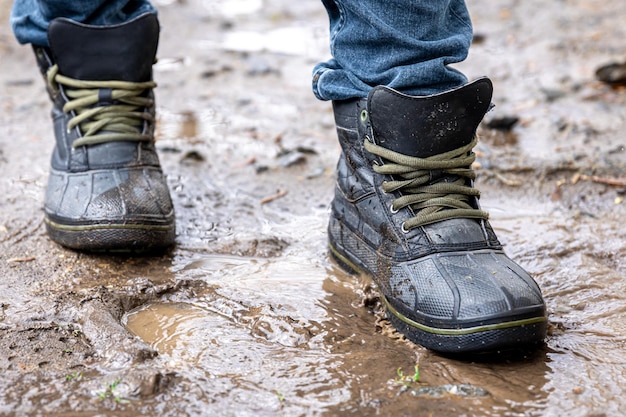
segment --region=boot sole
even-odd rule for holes
[[[175,241],[175,224],[154,225],[150,224],[103,224],[81,225],[66,225],[54,222],[46,217],[45,222],[48,235],[55,242],[65,247],[82,251],[99,252],[134,253],[143,253],[163,250],[173,245]]]
[[[434,351],[449,354],[473,354],[486,353],[511,349],[517,349],[542,343],[545,337],[547,328],[547,319],[544,315],[514,319],[509,317],[498,323],[461,327],[433,327],[419,323],[403,314],[389,302],[385,295],[381,293],[388,319],[395,328],[406,337],[413,342]],[[343,253],[329,241],[330,256],[345,270],[350,273],[369,276],[375,282],[372,275],[356,265],[357,261],[353,261],[348,253]]]

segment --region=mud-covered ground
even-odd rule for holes
[[[549,333],[545,346],[527,356],[464,360],[443,357],[400,339],[382,317],[375,290],[366,278],[344,274],[327,256],[325,229],[338,149],[329,104],[316,101],[309,89],[311,66],[328,56],[326,15],[318,0],[285,0],[159,1],[162,35],[155,73],[159,107],[158,145],[178,215],[177,247],[161,257],[117,257],[82,254],[58,247],[46,238],[41,207],[53,139],[47,98],[30,49],[16,44],[7,25],[10,2],[0,1],[0,220],[0,415],[237,416],[391,415],[398,416],[618,416],[626,409],[626,192],[626,89],[597,80],[595,70],[606,64],[626,61],[626,2],[580,0],[470,1],[477,39],[467,61],[459,66],[471,79],[488,74],[496,85],[495,106],[482,124],[477,167],[483,204],[509,254],[534,275],[544,291],[549,311]]]

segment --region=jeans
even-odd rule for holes
[[[373,86],[385,85],[410,95],[427,95],[442,92],[464,84],[468,81],[463,74],[447,65],[463,61],[466,57],[472,40],[472,25],[464,0],[322,0],[330,19],[330,47],[332,58],[315,66],[313,70],[313,91],[316,97],[322,100],[340,100],[365,97]],[[89,25],[107,25],[123,23],[147,12],[157,13],[147,0],[90,0],[78,1],[56,0],[15,0],[11,16],[11,24],[18,42],[47,46],[46,30],[49,22],[56,17],[66,17]]]

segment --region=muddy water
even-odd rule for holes
[[[496,107],[486,117],[518,116],[519,122],[510,133],[482,128],[477,169],[481,201],[508,253],[534,275],[544,291],[549,313],[549,336],[537,351],[487,358],[446,358],[402,340],[387,323],[369,279],[344,273],[328,258],[325,230],[338,150],[328,104],[315,102],[308,89],[311,65],[327,55],[326,19],[318,0],[293,2],[166,0],[158,2],[163,29],[158,63],[155,68],[159,109],[158,146],[177,210],[177,247],[161,257],[125,258],[73,253],[47,241],[41,222],[41,197],[46,178],[50,140],[48,104],[29,52],[14,44],[5,26],[0,26],[0,106],[0,167],[4,176],[0,183],[0,349],[0,415],[323,416],[359,415],[462,416],[623,416],[626,361],[626,220],[625,152],[626,96],[623,89],[607,87],[593,79],[596,66],[624,58],[624,4],[587,0],[551,3],[536,1],[470,2],[477,32],[483,38],[460,67],[472,78],[487,74],[494,78]],[[6,17],[7,4],[0,3],[0,16]]]

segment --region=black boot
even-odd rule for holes
[[[173,245],[175,237],[175,217],[169,192],[154,146],[155,107],[153,94],[152,69],[157,49],[159,26],[155,15],[147,14],[125,24],[114,26],[90,26],[63,19],[52,20],[48,30],[49,48],[34,47],[37,61],[47,83],[47,88],[53,103],[52,115],[56,140],[45,198],[45,222],[50,239],[70,248],[93,251],[148,251]]]
[[[489,215],[478,206],[479,191],[473,188],[474,172],[469,168],[475,157],[472,149],[476,142],[475,130],[491,104],[492,84],[488,79],[481,79],[458,89],[427,97],[407,96],[385,87],[374,87],[367,99],[333,103],[339,138],[343,151],[338,164],[337,184],[329,226],[329,241],[332,255],[345,267],[371,275],[381,290],[389,318],[396,328],[411,340],[433,350],[450,353],[481,352],[541,342],[545,336],[547,323],[545,305],[539,288],[530,275],[506,256],[487,219]]]

